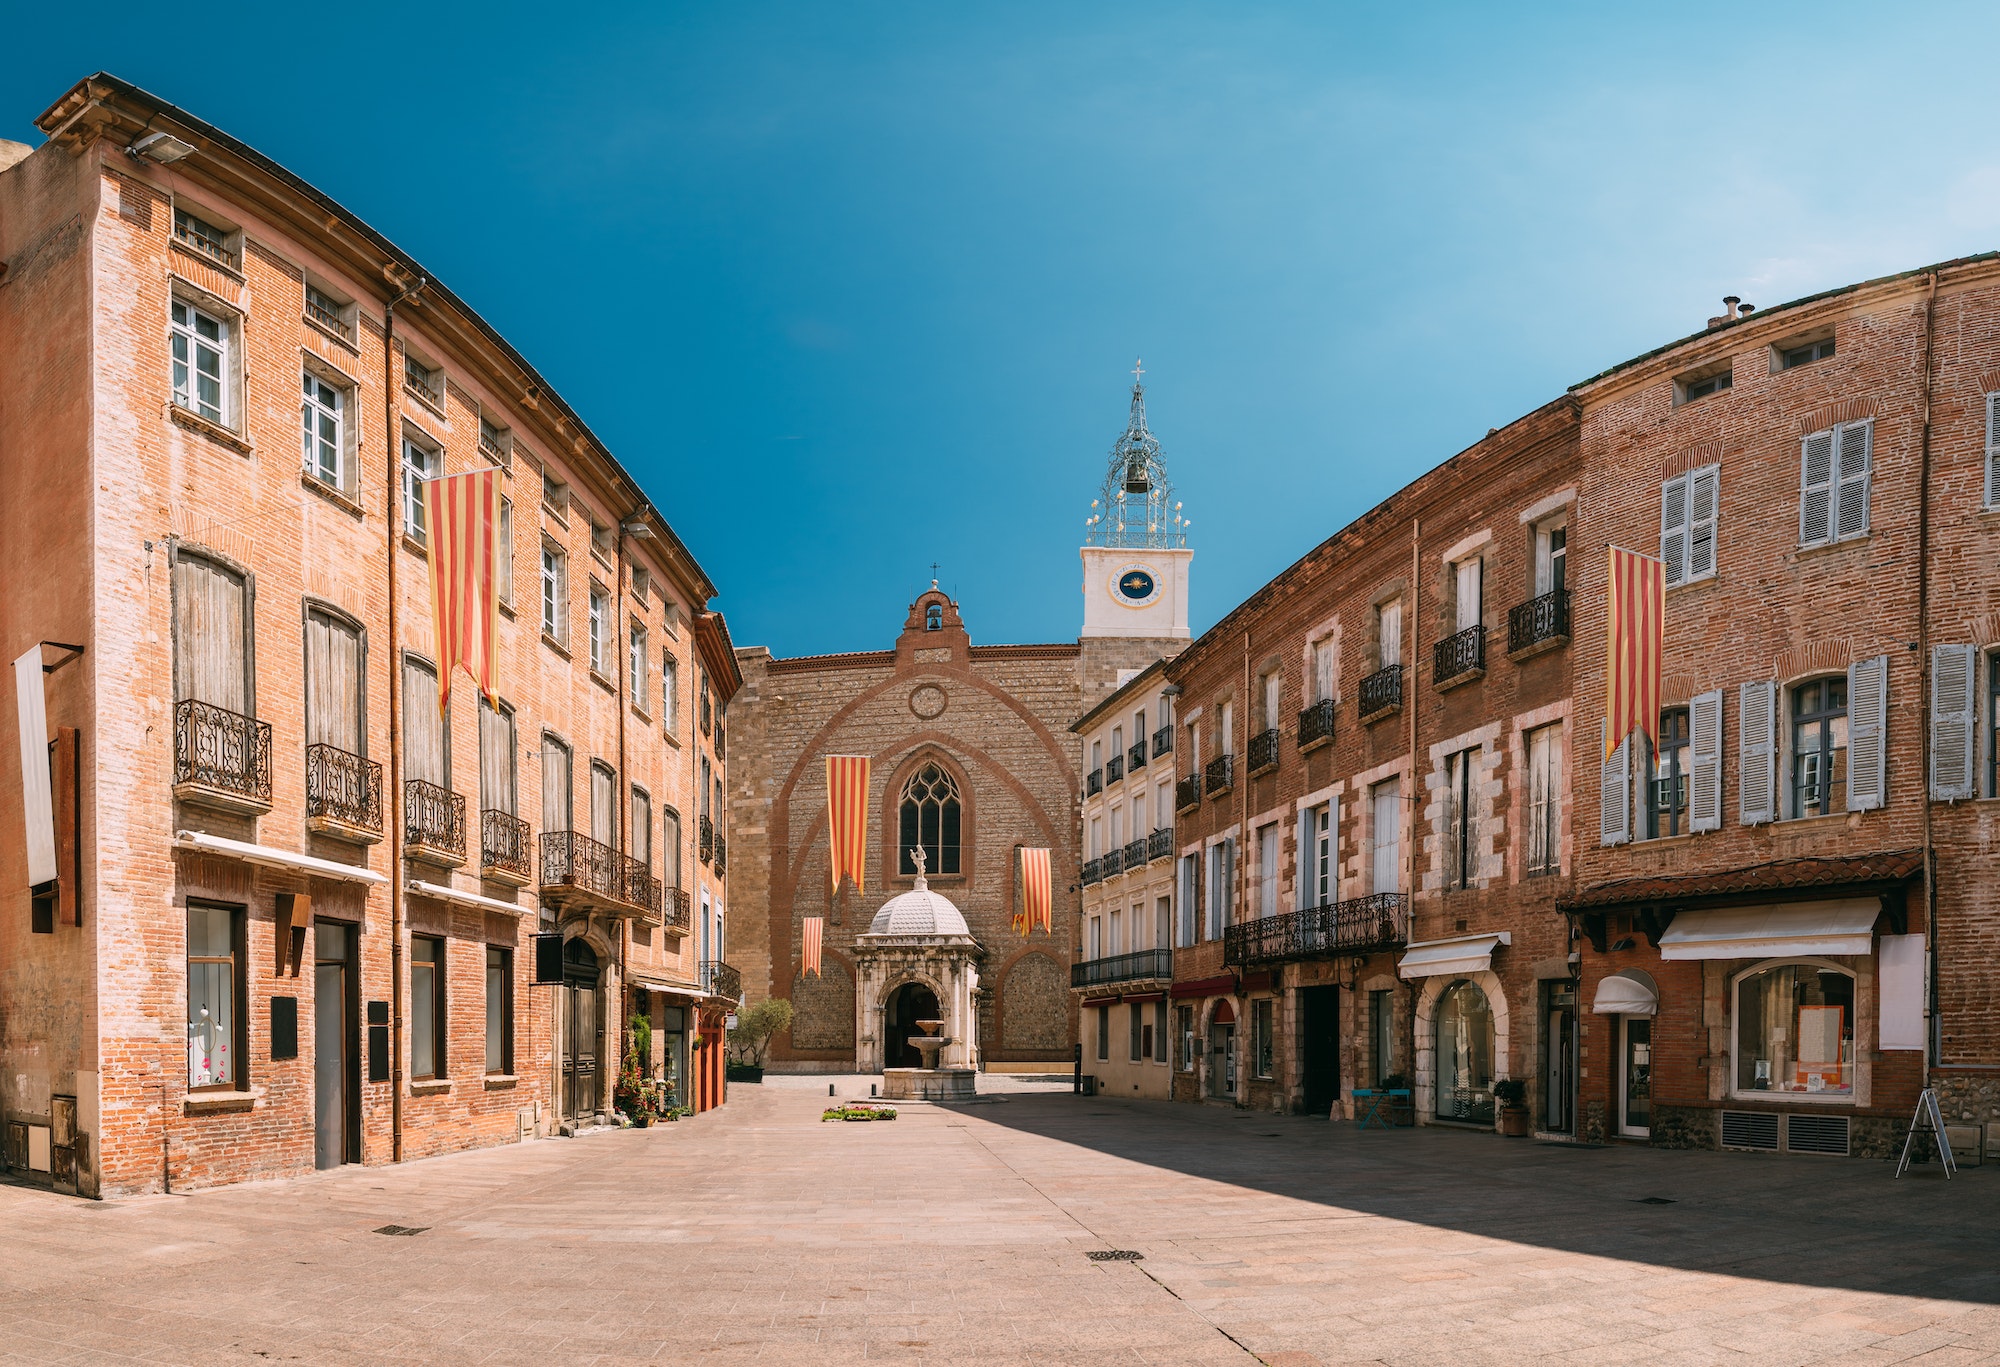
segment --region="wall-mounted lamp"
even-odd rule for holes
[[[162,164],[171,164],[179,161],[190,155],[195,149],[192,144],[165,132],[155,132],[144,137],[131,144],[127,150],[133,156],[147,159]]]

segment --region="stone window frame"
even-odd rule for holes
[[[932,871],[926,872],[927,883],[973,886],[978,854],[977,798],[966,763],[936,743],[921,743],[892,768],[881,792],[878,827],[881,864],[885,884],[903,891],[914,886],[915,875],[900,872],[900,823],[902,792],[910,779],[927,763],[936,763],[950,775],[958,789],[960,811],[959,872],[948,874]]]

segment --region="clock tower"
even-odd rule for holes
[[[1187,524],[1160,455],[1159,444],[1147,427],[1140,367],[1135,364],[1128,425],[1111,450],[1103,486],[1086,523],[1086,543],[1082,548],[1084,615],[1081,637],[1142,639],[1163,642],[1186,642],[1189,637],[1187,593],[1191,552],[1186,543]]]

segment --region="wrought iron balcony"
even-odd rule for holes
[[[1408,943],[1409,911],[1407,894],[1391,893],[1370,895],[1295,912],[1253,919],[1224,930],[1224,963],[1238,967],[1368,952],[1399,947]]]
[[[727,870],[727,845],[726,838],[718,832],[714,840],[714,855],[713,864],[714,872],[719,876],[725,875]]]
[[[1278,767],[1280,753],[1280,731],[1275,727],[1271,727],[1252,736],[1249,741],[1248,752],[1248,770],[1253,777]]]
[[[1163,858],[1170,858],[1173,854],[1173,830],[1169,827],[1156,829],[1147,837],[1146,841],[1148,862]]]
[[[1567,642],[1570,634],[1569,592],[1565,589],[1557,589],[1514,607],[1509,613],[1508,652],[1511,657],[1524,658]]]
[[[1434,647],[1434,684],[1443,685],[1462,679],[1482,674],[1484,670],[1485,629],[1483,625],[1475,625],[1437,642]]]
[[[1173,726],[1169,724],[1161,727],[1154,731],[1152,737],[1152,755],[1156,758],[1173,752]]]
[[[410,779],[405,782],[405,855],[432,863],[455,866],[464,862],[466,849],[465,832],[465,800],[463,795],[424,780]]]
[[[369,843],[379,839],[383,832],[382,766],[328,744],[309,745],[306,752],[307,826],[316,833]]]
[[[1127,768],[1131,771],[1135,771],[1146,766],[1148,760],[1146,743],[1142,740],[1130,746],[1127,755]]]
[[[1148,842],[1145,835],[1129,842],[1124,846],[1122,855],[1124,868],[1129,872],[1143,867],[1148,861]]]
[[[1197,807],[1201,800],[1201,778],[1196,774],[1177,780],[1175,801],[1177,812],[1184,811]]]
[[[726,757],[726,735],[725,730],[719,723],[714,727],[713,740],[713,746],[715,758],[720,761]]]
[[[532,836],[527,822],[500,809],[484,809],[481,814],[481,877],[523,886],[532,879]]]
[[[1123,846],[1110,849],[1102,856],[1100,861],[1103,873],[1106,878],[1120,875],[1124,870]]]
[[[353,327],[343,319],[335,308],[329,306],[331,301],[309,288],[305,298],[305,314],[320,326],[351,342],[353,338]]]
[[[1361,720],[1365,723],[1399,710],[1402,704],[1403,680],[1403,666],[1399,663],[1387,666],[1364,678],[1359,685],[1359,705]]]
[[[1173,972],[1173,954],[1171,949],[1149,949],[1126,954],[1081,961],[1072,965],[1072,988],[1079,988],[1144,980],[1170,980]]]
[[[698,819],[698,856],[701,862],[705,864],[713,861],[715,834],[711,818],[704,816]]]
[[[703,960],[700,964],[701,982],[705,992],[734,1001],[740,1001],[743,995],[740,972],[735,968],[720,960]]]
[[[1297,724],[1297,745],[1302,752],[1331,741],[1334,737],[1335,701],[1328,697],[1313,703],[1298,713]]]
[[[1086,796],[1093,796],[1102,792],[1104,784],[1102,767],[1091,771],[1088,775],[1086,781]]]
[[[673,886],[665,886],[662,890],[663,925],[668,930],[686,934],[691,925],[691,896],[685,889]]]
[[[611,847],[574,831],[547,831],[541,835],[540,894],[545,904],[560,911],[569,907],[653,923],[662,918],[656,886],[639,863]]]
[[[1205,793],[1211,797],[1230,790],[1233,786],[1235,775],[1235,757],[1232,753],[1220,755],[1208,762],[1205,771]]]
[[[1094,858],[1084,862],[1081,869],[1080,878],[1081,883],[1086,886],[1104,881],[1103,860]]]
[[[486,455],[497,463],[505,464],[507,460],[507,452],[498,435],[482,423],[477,444],[482,454]]]
[[[1124,773],[1124,759],[1123,755],[1113,754],[1104,767],[1104,780],[1107,785],[1122,780]]]
[[[177,799],[243,812],[262,813],[271,809],[271,724],[188,698],[176,704],[174,794]]]
[[[406,365],[404,380],[405,390],[421,398],[435,407],[442,408],[446,402],[441,374]]]

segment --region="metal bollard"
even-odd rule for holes
[[[877,1084],[870,1083],[870,1095],[872,1099],[877,1096]]]
[[[835,1085],[830,1083],[829,1086],[828,1095],[831,1097],[835,1095]]]

